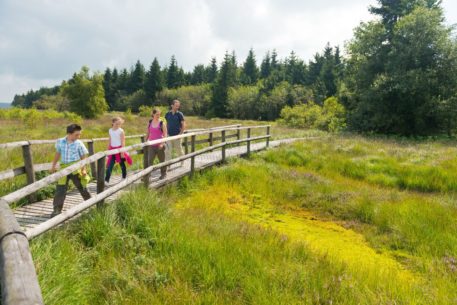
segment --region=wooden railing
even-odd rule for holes
[[[37,164],[33,164],[32,151],[32,146],[50,144],[56,144],[56,139],[54,140],[38,140],[22,141],[0,144],[0,150],[9,149],[22,147],[24,166],[6,170],[0,172],[0,181],[3,180],[13,178],[20,175],[27,174],[27,184],[35,182],[35,172],[47,171],[51,169],[51,163]],[[95,138],[93,139],[82,139],[81,141],[88,144],[89,155],[95,154],[94,143],[99,142],[108,141],[110,138]],[[236,125],[230,125],[217,127],[206,129],[194,129],[186,131],[186,134],[199,131],[210,130],[214,132],[221,129],[239,127],[242,125],[238,124]],[[126,139],[138,139],[144,142],[145,134],[138,135],[126,136]],[[211,143],[210,139],[205,139],[197,142],[196,144],[199,144],[209,142]],[[235,134],[230,137],[239,137],[239,134]],[[91,173],[95,177],[96,175],[95,170]],[[213,140],[215,141],[222,139],[218,137]],[[185,148],[187,143],[182,143]]]
[[[17,176],[25,174],[26,176],[26,183],[31,184],[35,182],[37,172],[48,171],[52,168],[52,163],[34,164],[32,154],[32,146],[51,144],[55,144],[57,140],[32,140],[28,141],[22,141],[0,144],[0,149],[9,149],[21,147],[24,164],[24,166],[6,170],[0,172],[0,181],[13,178]],[[80,141],[87,143],[90,156],[95,154],[94,142],[104,142],[109,141],[109,138],[94,138],[92,139],[83,139]],[[223,126],[206,129],[192,129],[185,132],[187,134],[206,130],[210,130],[214,132],[226,128],[233,128],[240,127],[240,124]],[[137,139],[144,143],[145,139],[145,135],[138,135],[126,136],[126,139]],[[94,162],[90,164],[91,174],[93,177],[97,177],[96,163]],[[211,133],[208,139],[197,141],[196,144],[211,143]],[[36,194],[31,194],[27,197],[29,202],[36,202]],[[188,146],[187,137],[182,144],[184,147],[187,154],[188,151]],[[235,137],[239,137],[239,133],[228,136],[228,138]],[[141,149],[140,151],[135,151],[131,154],[139,154],[143,153]],[[212,140],[216,141],[222,138],[217,137]]]
[[[143,178],[143,183],[148,187],[150,174],[157,169],[190,159],[190,176],[195,173],[195,158],[200,155],[214,150],[221,149],[221,162],[225,162],[227,146],[239,145],[245,142],[247,156],[251,151],[251,142],[265,140],[268,148],[270,136],[270,126],[251,126],[243,127],[236,125],[203,130],[193,131],[177,136],[135,144],[127,147],[95,153],[87,158],[48,176],[32,183],[20,189],[0,198],[0,275],[2,299],[2,304],[6,305],[37,304],[43,304],[41,293],[29,248],[28,240],[41,234],[95,205],[101,203],[106,198],[137,181]],[[20,200],[57,181],[84,166],[97,163],[97,195],[83,202],[24,233],[21,229],[9,205]],[[128,177],[121,182],[105,190],[103,174],[107,156],[130,151],[143,152],[144,169]],[[152,165],[148,156],[152,145],[164,143],[179,139],[183,140],[186,151],[185,155],[156,165]],[[7,147],[30,146],[31,142],[23,141],[14,143],[2,144],[3,148]],[[262,136],[251,137],[251,130],[266,128],[266,135]],[[196,151],[196,145],[209,143],[208,147]],[[197,136],[207,135],[208,139],[197,140]],[[241,131],[246,131],[246,138],[241,139]],[[48,141],[39,141],[34,144],[48,144]],[[227,138],[237,137],[235,141],[227,141]],[[221,140],[220,144],[213,144],[217,140]],[[236,132],[230,135],[226,132]],[[217,132],[220,136],[214,137]]]

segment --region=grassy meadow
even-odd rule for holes
[[[457,150],[452,143],[400,141],[340,135],[298,142],[254,155],[249,159],[232,160],[228,165],[210,170],[160,191],[150,191],[140,188],[123,196],[113,204],[87,214],[76,221],[32,241],[31,246],[46,304],[457,304],[457,241],[456,176]]]
[[[457,150],[455,140],[381,138],[350,135],[331,135],[315,131],[286,128],[273,124],[272,130],[273,138],[311,137],[305,140],[253,155],[248,159],[230,160],[228,165],[212,169],[159,191],[146,190],[140,187],[101,209],[94,209],[77,220],[32,241],[31,248],[46,304],[419,304],[457,304]],[[84,126],[83,138],[105,137],[113,114],[107,114],[96,120],[82,120],[67,114],[37,120],[35,112],[20,118],[0,118],[0,143],[34,139],[53,139],[64,136],[65,126],[76,118]],[[212,120],[188,117],[188,129],[236,124],[259,125],[256,121]],[[22,166],[21,149],[10,149],[0,156],[0,171]],[[149,118],[127,114],[124,128],[128,135],[142,134]],[[35,163],[49,163],[53,155],[53,145],[32,146]],[[23,175],[0,183],[0,196],[25,185]],[[39,192],[41,197],[53,196],[52,186]],[[141,168],[141,156],[135,156],[133,168]],[[96,143],[96,151],[106,149],[107,142]],[[128,145],[140,141],[134,138]]]

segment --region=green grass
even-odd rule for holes
[[[457,192],[457,150],[453,142],[449,143],[437,141],[433,142],[420,142],[416,143],[412,141],[402,144],[389,140],[374,140],[356,136],[336,137],[305,143],[282,151],[278,154],[272,153],[267,157],[282,164],[290,166],[299,166],[333,175],[337,174],[346,177],[368,182],[377,185],[424,192]]]
[[[302,142],[254,155],[252,159],[232,161],[228,166],[211,170],[159,192],[139,189],[126,195],[106,208],[93,211],[72,223],[32,241],[32,251],[47,304],[449,304],[457,302],[457,231],[455,195],[438,188],[428,190],[372,181],[369,170],[355,176],[341,170],[343,162],[390,157],[383,169],[400,179],[415,169],[416,159],[421,156],[421,167],[435,166],[436,170],[449,171],[443,160],[452,158],[425,148],[431,145],[439,149],[452,151],[451,147],[435,143],[398,144],[390,140],[373,140],[356,137],[335,138]],[[395,174],[395,169],[403,165],[407,170]],[[419,179],[433,179],[426,174]]]
[[[344,300],[350,295],[357,299],[358,288],[351,287],[352,279],[347,277],[344,266],[331,266],[322,257],[313,257],[304,244],[290,242],[280,234],[257,226],[234,220],[221,213],[208,212],[204,209],[173,210],[170,205],[170,197],[176,199],[177,194],[166,193],[158,195],[140,190],[123,197],[119,202],[101,211],[94,212],[64,229],[53,232],[32,242],[32,249],[46,304],[270,304],[323,303],[329,299]]]

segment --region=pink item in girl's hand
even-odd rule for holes
[[[118,154],[108,156],[107,161],[107,165],[109,165],[111,161],[111,160],[114,156],[116,164],[121,162],[121,158],[120,153]],[[126,152],[124,152],[124,157],[126,161],[129,165],[132,165],[133,161],[129,154]],[[122,147],[123,146],[118,146],[114,147],[110,145],[109,148],[109,150],[118,149]]]

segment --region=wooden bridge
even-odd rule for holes
[[[273,146],[294,140],[270,141],[270,125],[252,126],[231,125],[214,128],[191,130],[182,135],[146,142],[143,135],[131,136],[127,138],[136,138],[140,143],[119,149],[100,152],[94,152],[94,142],[108,140],[108,138],[85,140],[89,147],[89,157],[35,182],[35,172],[50,170],[51,164],[33,164],[31,147],[35,145],[54,144],[55,140],[24,141],[4,144],[0,144],[0,149],[8,149],[21,146],[25,166],[0,172],[0,180],[9,179],[25,174],[29,185],[0,198],[0,273],[2,301],[3,305],[43,304],[41,292],[27,241],[74,218],[95,205],[100,206],[106,201],[114,200],[120,193],[137,184],[143,184],[147,187],[158,188],[187,175],[192,175],[197,171],[219,163],[224,163],[227,158],[245,155]],[[51,218],[52,207],[52,199],[36,201],[36,192],[79,169],[85,165],[89,165],[95,181],[87,185],[92,197],[85,202],[77,190],[67,192],[63,213]],[[107,156],[128,151],[131,155],[143,153],[143,168],[130,172],[126,179],[113,175],[111,186],[105,189],[104,175]],[[150,159],[151,145],[168,142],[177,139],[182,140],[186,152],[183,156],[158,164],[152,164]],[[171,167],[165,180],[158,180],[158,169],[165,166]],[[29,204],[13,209],[9,206],[26,197],[29,199]],[[184,166],[176,166],[182,162]],[[258,134],[253,136],[254,131]]]

